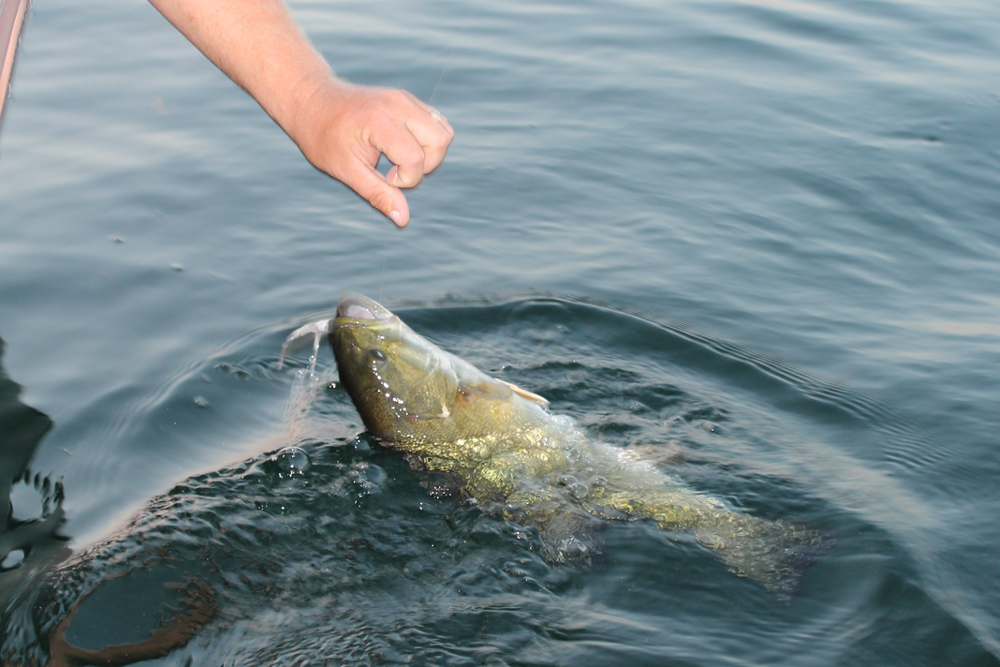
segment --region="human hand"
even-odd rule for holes
[[[284,128],[313,165],[346,184],[400,227],[407,226],[410,217],[408,203],[400,188],[412,188],[441,163],[454,136],[454,130],[441,114],[406,91],[358,86],[327,75],[301,82],[295,91],[296,109]],[[393,165],[384,177],[375,168],[382,153]]]

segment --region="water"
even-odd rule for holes
[[[3,656],[22,662],[44,653],[46,632],[80,602],[65,637],[81,649],[138,641],[181,610],[218,608],[193,641],[151,664],[635,664],[996,665],[1000,654],[997,457],[1000,308],[1000,8],[993,2],[691,2],[293,3],[294,14],[339,73],[352,81],[408,88],[443,110],[458,133],[447,160],[410,198],[412,225],[400,233],[348,190],[312,169],[262,111],[143,3],[115,0],[88,7],[52,0],[32,8],[0,142],[0,319],[5,379],[0,386],[3,482],[14,514],[1,538]],[[635,451],[681,481],[768,519],[795,518],[837,538],[785,600],[730,572],[700,547],[642,524],[611,525],[599,535],[602,556],[589,567],[554,566],[541,558],[537,534],[478,512],[367,438],[322,349],[317,370],[325,381],[314,403],[287,404],[309,353],[278,370],[280,343],[293,328],[325,314],[347,290],[381,297],[417,331],[487,370],[539,392],[605,442]]]

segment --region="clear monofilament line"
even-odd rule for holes
[[[457,47],[457,39],[451,50],[440,75],[428,99],[427,104],[432,105],[435,96],[449,68],[452,58]],[[459,38],[464,32],[472,9],[472,5],[470,2],[458,34]]]
[[[382,301],[382,289],[384,282],[385,269],[387,256],[387,246],[388,240],[386,239],[383,250],[383,261],[381,274],[380,278],[379,297],[378,301]]]

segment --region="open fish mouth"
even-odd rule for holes
[[[390,311],[380,304],[362,295],[354,293],[345,293],[337,305],[337,318],[374,321],[390,319],[393,315]]]

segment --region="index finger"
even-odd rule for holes
[[[399,187],[414,187],[419,183],[425,173],[429,171],[425,166],[428,153],[405,123],[393,123],[383,129],[379,134],[372,137],[373,144],[395,166],[388,174],[388,182],[392,185]]]

